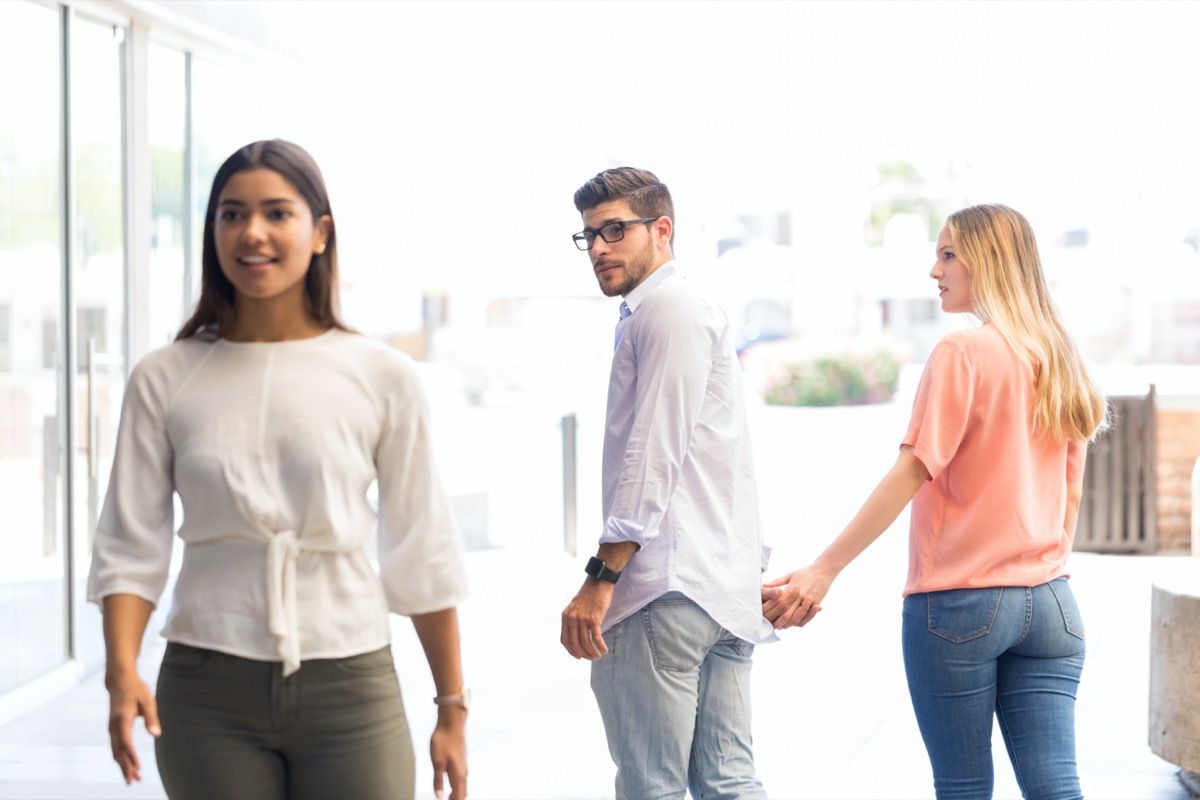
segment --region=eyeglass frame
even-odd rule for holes
[[[654,217],[647,217],[625,220],[613,220],[605,223],[597,228],[586,228],[572,235],[572,240],[580,251],[587,252],[591,250],[597,237],[601,238],[606,244],[613,244],[623,240],[626,228],[632,225],[653,223],[659,219],[661,215]],[[602,234],[603,229],[615,225],[619,226],[619,235],[614,239],[610,239]],[[587,243],[587,247],[580,247],[580,241]],[[590,241],[587,240],[589,232],[591,234]]]

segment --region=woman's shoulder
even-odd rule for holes
[[[973,358],[989,358],[1008,350],[1007,342],[1001,334],[990,324],[952,332],[942,338],[935,349],[954,352]]]
[[[338,330],[334,333],[337,357],[351,361],[356,368],[362,371],[372,384],[385,386],[391,389],[416,385],[418,380],[416,363],[410,355],[377,338],[355,332]]]
[[[163,411],[169,406],[171,400],[190,378],[211,351],[214,345],[212,341],[190,336],[151,351],[138,360],[130,372],[127,391],[135,393],[153,408]]]
[[[139,359],[131,372],[131,377],[140,377],[144,379],[162,379],[171,380],[181,373],[189,371],[193,365],[204,358],[214,345],[214,341],[194,336],[174,341],[151,351]]]

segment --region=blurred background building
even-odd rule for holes
[[[1187,4],[648,3],[8,0],[0,4],[0,653],[0,716],[10,716],[98,668],[103,658],[98,613],[83,600],[91,535],[104,493],[125,378],[138,357],[169,342],[196,299],[203,214],[212,175],[231,150],[256,138],[283,137],[308,147],[327,174],[337,221],[347,322],[417,357],[434,403],[442,466],[471,547],[561,543],[563,416],[577,420],[580,537],[590,543],[599,517],[598,450],[616,301],[600,297],[586,258],[567,239],[580,225],[571,193],[594,172],[625,163],[652,169],[673,188],[677,209],[677,253],[694,276],[719,290],[748,360],[886,346],[918,366],[943,334],[971,321],[942,314],[929,273],[935,239],[946,214],[969,203],[1001,201],[1027,214],[1037,232],[1056,303],[1109,392],[1142,396],[1152,382],[1179,417],[1170,439],[1188,442],[1160,483],[1178,531],[1162,547],[1188,547],[1181,520],[1190,507],[1177,478],[1200,450],[1200,378],[1200,133],[1194,99],[1200,6]]]

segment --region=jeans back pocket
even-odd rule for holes
[[[927,593],[928,631],[953,643],[962,643],[985,636],[990,632],[997,616],[1003,588],[984,588],[980,589],[959,589]]]
[[[1081,640],[1085,640],[1085,632],[1080,613],[1072,591],[1066,578],[1058,578],[1046,584],[1054,595],[1062,615],[1066,631]]]

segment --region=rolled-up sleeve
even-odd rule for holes
[[[432,448],[427,400],[414,374],[405,381],[406,385],[389,398],[384,429],[376,453],[379,494],[378,546],[381,577],[390,610],[405,615],[428,613],[456,606],[468,595],[463,547],[449,500],[443,489]]]
[[[133,371],[125,391],[108,489],[95,534],[87,591],[88,601],[100,603],[104,597],[116,594],[133,594],[157,605],[168,578],[174,533],[173,478],[173,454],[167,430],[165,387],[155,377],[153,368],[140,363]]]
[[[600,539],[600,544],[630,541],[642,546],[657,537],[688,454],[689,445],[705,402],[718,332],[710,309],[691,302],[674,302],[669,294],[665,300],[648,301],[635,313],[643,317],[628,329],[636,355],[636,388],[633,420],[615,488],[613,503]]]

